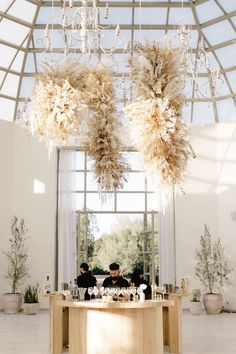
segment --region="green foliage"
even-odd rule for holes
[[[94,241],[94,253],[93,258],[91,263],[91,267],[98,267],[108,271],[109,268],[109,263],[116,262],[121,265],[121,269],[124,274],[132,273],[134,268],[141,267],[143,264],[143,220],[132,220],[128,217],[120,217],[118,221],[114,226],[110,234],[103,234],[99,239]]]
[[[192,292],[192,297],[191,301],[194,302],[200,302],[201,294],[201,290],[199,289],[193,289]]]
[[[210,233],[208,228],[205,224],[204,235],[200,237],[200,249],[198,249],[196,253],[196,257],[197,263],[195,269],[195,275],[202,283],[206,289],[208,293],[219,292],[224,283],[228,281],[228,277],[232,270],[229,266],[227,257],[226,257],[224,248],[221,243],[220,238],[216,241],[212,241]]]
[[[26,277],[27,277],[28,273],[26,262],[28,257],[26,250],[25,242],[29,238],[26,235],[28,230],[25,225],[24,219],[18,220],[18,217],[14,216],[11,221],[11,236],[9,240],[10,246],[10,250],[4,253],[7,258],[8,262],[8,267],[5,276],[4,276],[8,281],[11,286],[11,292],[16,293],[19,287]]]
[[[24,303],[38,303],[38,288],[34,286],[28,285],[24,291],[23,295],[24,299]]]
[[[92,261],[94,251],[94,247],[95,235],[96,234],[98,229],[97,224],[96,216],[93,214],[80,214],[80,250],[85,253],[81,256],[80,263],[84,262],[88,262],[90,264]]]

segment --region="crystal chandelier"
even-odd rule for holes
[[[114,58],[114,54],[120,43],[125,42],[121,37],[120,28],[120,24],[109,24],[109,10],[108,3],[106,3],[103,16],[104,24],[100,25],[100,10],[97,5],[97,0],[93,0],[91,5],[87,0],[82,0],[82,7],[74,7],[74,1],[70,0],[69,2],[65,1],[62,2],[61,14],[59,20],[59,31],[62,37],[64,44],[64,54],[67,57],[79,47],[82,55],[88,60],[95,56],[97,56],[99,62],[104,66],[113,67],[117,66],[117,62]],[[53,36],[52,34],[54,29],[53,25],[47,25],[45,31],[45,54],[53,52]],[[102,40],[105,36],[103,31],[108,30],[114,30],[114,34],[113,43],[110,49],[105,49],[102,44]],[[130,44],[128,41],[124,47],[123,52],[126,53],[129,51]],[[101,54],[106,57],[101,59]]]
[[[182,22],[177,26],[177,30],[176,30],[180,45],[181,61],[181,70],[185,81],[188,75],[191,78],[194,86],[194,91],[197,96],[206,98],[209,96],[208,81],[210,84],[210,93],[214,99],[219,92],[219,91],[223,83],[222,75],[219,68],[213,69],[210,63],[209,55],[205,47],[204,38],[205,37],[201,36],[196,50],[196,57],[194,62],[193,59],[193,53],[192,49],[189,44],[190,32],[191,28],[187,25]],[[200,82],[199,73],[204,71],[207,73],[208,79],[204,82]]]

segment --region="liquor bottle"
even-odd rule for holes
[[[46,280],[47,278],[45,285],[45,292],[46,294],[50,294],[51,290],[50,281],[50,279],[48,275],[47,277]]]
[[[78,291],[77,280],[75,277],[74,282],[72,289],[72,298],[74,299],[78,299]]]

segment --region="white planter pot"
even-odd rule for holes
[[[39,303],[24,303],[23,306],[24,313],[28,315],[34,315],[39,313],[40,306]]]
[[[203,303],[207,314],[219,314],[221,310],[223,303],[223,298],[222,294],[204,294],[203,297]]]
[[[4,293],[6,294],[2,294],[2,298],[3,310],[5,314],[17,314],[20,310],[20,308],[22,304],[22,294],[18,293],[17,294],[9,293]]]
[[[190,302],[189,307],[190,305],[190,310],[191,314],[196,315],[200,315],[202,311],[202,302]]]

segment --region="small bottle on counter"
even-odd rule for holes
[[[50,281],[50,279],[48,275],[46,278],[46,281],[43,287],[43,294],[50,294],[51,290]]]

